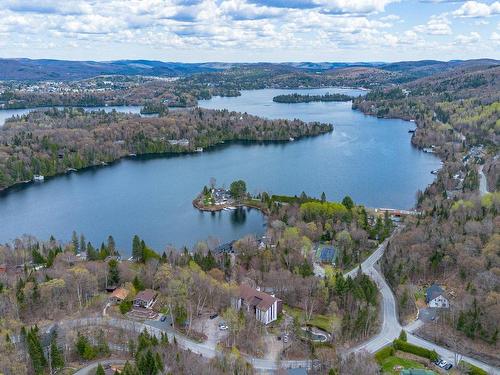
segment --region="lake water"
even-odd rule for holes
[[[352,196],[355,201],[370,207],[411,208],[414,203],[416,190],[425,188],[433,179],[430,171],[439,167],[439,160],[433,156],[419,151],[411,146],[409,131],[415,124],[398,120],[377,119],[352,110],[350,103],[332,103],[282,104],[272,103],[272,96],[297,90],[270,90],[243,91],[242,96],[233,98],[215,98],[199,103],[202,107],[238,110],[270,118],[299,118],[306,121],[332,122],[335,128],[333,133],[292,142],[268,144],[226,144],[202,153],[169,157],[153,157],[125,159],[111,166],[91,169],[50,179],[43,183],[18,186],[0,195],[0,242],[7,242],[27,232],[45,240],[52,234],[59,239],[69,240],[72,230],[84,233],[88,240],[98,245],[111,233],[123,253],[130,251],[132,235],[137,234],[156,250],[162,250],[169,244],[179,247],[184,245],[191,246],[198,241],[212,237],[224,242],[241,237],[248,233],[261,234],[265,228],[265,218],[256,210],[223,211],[215,214],[200,212],[192,207],[192,200],[211,177],[216,177],[218,185],[229,185],[234,179],[245,179],[250,192],[266,191],[277,194],[299,194],[303,191],[317,197],[324,191],[330,200],[340,200],[346,195]],[[362,93],[358,91],[323,89],[319,90],[299,90],[310,93],[335,92]]]

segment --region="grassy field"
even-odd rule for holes
[[[325,331],[330,333],[331,331],[332,324],[340,324],[340,320],[337,316],[333,315],[326,315],[314,314],[311,320],[306,323],[305,316],[303,310],[285,305],[284,310],[290,315],[295,318],[299,321],[301,325],[303,324],[307,324]]]
[[[382,361],[381,365],[382,369],[382,374],[386,374],[395,375],[399,374],[399,371],[394,371],[394,366],[401,366],[406,369],[419,368],[426,368],[422,364],[418,363],[418,362],[393,356],[390,356]]]

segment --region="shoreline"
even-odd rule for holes
[[[206,206],[200,203],[200,197],[197,197],[192,201],[193,207],[197,209],[201,212],[209,212],[213,213],[223,211],[227,208],[231,207],[240,208],[245,207],[259,210],[264,216],[269,216],[269,212],[265,209],[256,204],[252,204],[251,202],[242,202],[238,203],[226,204],[215,206]]]

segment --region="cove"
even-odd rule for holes
[[[282,93],[298,92],[315,94],[328,91],[357,94],[361,91],[324,89],[316,90],[267,90],[243,91],[241,97],[215,98],[200,103],[201,107],[237,110],[271,118],[299,118],[305,121],[321,121],[334,123],[334,132],[325,135],[284,143],[228,143],[197,154],[124,159],[107,167],[94,168],[50,179],[43,183],[18,186],[0,195],[0,242],[8,242],[26,232],[44,240],[52,235],[61,240],[69,240],[73,230],[83,234],[95,245],[99,245],[109,234],[113,235],[122,254],[130,253],[132,235],[137,234],[156,250],[163,251],[167,245],[192,247],[197,241],[211,237],[223,242],[239,238],[249,233],[262,234],[265,229],[265,219],[258,210],[244,209],[213,214],[200,212],[191,205],[192,200],[211,177],[215,177],[218,185],[228,186],[234,179],[245,179],[250,192],[266,191],[277,194],[300,194],[303,190],[309,195],[318,196],[324,191],[329,200],[339,200],[348,194],[358,203],[371,207],[409,208],[413,206],[417,189],[424,189],[433,179],[430,171],[439,167],[439,160],[432,155],[421,152],[411,146],[409,130],[415,126],[411,123],[399,120],[377,119],[352,110],[350,103],[324,103],[282,104],[272,102],[272,97]]]

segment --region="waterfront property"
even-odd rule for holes
[[[129,257],[131,248],[131,233],[139,228],[141,237],[154,249],[164,249],[167,244],[180,248],[185,245],[189,247],[212,236],[224,243],[250,234],[263,235],[265,218],[259,210],[241,210],[223,211],[217,214],[204,214],[193,208],[193,199],[212,176],[216,176],[219,185],[229,185],[235,178],[243,179],[254,193],[264,191],[285,195],[296,195],[298,186],[309,195],[319,197],[324,190],[329,200],[339,200],[349,194],[355,201],[368,207],[385,207],[408,208],[414,206],[416,189],[423,190],[435,177],[428,172],[439,167],[439,160],[431,154],[426,154],[411,146],[408,129],[415,124],[401,120],[390,120],[367,116],[351,108],[350,103],[320,102],[289,106],[272,102],[272,96],[295,91],[267,89],[242,92],[242,97],[224,98],[215,97],[208,101],[200,101],[200,106],[241,111],[269,118],[299,118],[305,121],[333,122],[335,131],[322,136],[281,143],[227,143],[207,152],[170,156],[143,156],[121,160],[107,168],[94,168],[48,179],[46,183],[20,185],[0,194],[0,216],[3,220],[0,229],[0,242],[4,243],[25,233],[29,233],[41,239],[48,239],[52,234],[59,240],[70,240],[73,228],[84,234],[88,241],[97,244],[112,233],[118,248]],[[322,90],[303,90],[302,93],[321,94],[327,91],[336,92],[330,88]],[[338,90],[350,95],[359,95],[351,90]]]
[[[274,296],[260,291],[260,288],[255,289],[243,283],[239,288],[239,292],[238,296],[235,300],[235,308],[238,310],[242,308],[246,309],[249,312],[254,313],[256,319],[266,325],[278,319],[278,315],[282,310],[282,301]]]

